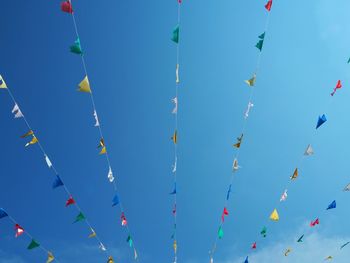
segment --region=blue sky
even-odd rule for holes
[[[341,0],[330,3],[326,0],[294,1],[279,1],[275,0],[265,41],[261,66],[253,101],[255,105],[250,116],[239,160],[242,167],[234,181],[224,239],[220,241],[215,258],[216,263],[241,263],[252,242],[256,240],[263,225],[269,224],[268,238],[259,244],[260,250],[250,257],[252,262],[308,262],[316,256],[323,260],[329,253],[338,253],[337,262],[343,263],[350,255],[350,250],[334,252],[341,243],[349,239],[347,202],[349,197],[340,191],[350,181],[347,166],[349,124],[348,117],[350,96],[347,59],[350,54],[348,19],[349,2]],[[172,262],[172,228],[171,205],[173,147],[170,137],[173,132],[172,99],[175,91],[174,75],[176,48],[170,39],[177,17],[177,1],[106,1],[102,3],[76,0],[75,4],[76,16],[91,82],[122,199],[141,262]],[[242,81],[250,77],[255,67],[258,52],[254,45],[263,30],[266,16],[265,1],[184,1],[182,10],[181,45],[181,83],[179,96],[178,229],[179,262],[194,263],[209,261],[208,252],[214,242],[229,181],[234,150],[231,145],[240,132],[250,89]],[[118,262],[132,262],[132,253],[127,246],[125,230],[120,226],[119,211],[110,207],[113,191],[106,178],[108,170],[104,158],[97,155],[98,133],[95,127],[89,95],[76,92],[76,86],[85,75],[79,58],[68,51],[75,38],[71,18],[59,10],[60,1],[30,2],[19,3],[8,1],[2,3],[0,56],[1,60],[0,71],[58,170],[103,241]],[[64,207],[66,197],[62,189],[51,190],[52,177],[37,147],[24,148],[25,141],[18,137],[27,131],[22,120],[14,120],[11,111],[13,105],[6,93],[0,94],[0,112],[2,145],[0,152],[1,181],[0,204],[44,246],[53,250],[61,262],[106,262],[105,255],[100,253],[95,242],[86,238],[87,230],[84,224],[71,225],[77,211]],[[6,219],[0,222],[0,260],[6,263],[44,262],[45,256],[40,250],[26,251],[29,240],[22,238],[15,239],[12,224]],[[306,146],[312,141],[316,154],[300,166],[300,177],[289,191],[289,200],[279,209],[281,220],[276,224],[268,223],[268,218]],[[318,115],[325,113],[329,120],[316,134],[314,129]],[[329,104],[329,95],[339,78],[343,81],[343,89],[339,90]],[[303,232],[311,234],[303,246],[295,246],[295,239]],[[319,216],[322,223],[313,231],[307,228],[308,221]],[[325,213],[325,209],[336,198],[338,209]],[[291,245],[294,252],[286,259],[283,255],[283,250]]]

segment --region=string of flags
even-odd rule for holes
[[[213,245],[209,253],[211,263],[215,262],[214,261],[214,255],[217,249],[218,241],[222,239],[224,235],[223,226],[224,228],[225,217],[229,215],[228,204],[232,190],[232,184],[234,179],[234,175],[242,168],[239,164],[238,158],[241,147],[243,143],[244,133],[245,128],[250,114],[254,106],[253,100],[254,88],[255,87],[262,53],[266,37],[266,33],[268,28],[268,23],[270,15],[270,12],[272,8],[273,0],[269,0],[265,6],[267,13],[266,24],[263,32],[258,36],[258,40],[255,46],[259,51],[255,70],[250,78],[244,81],[250,88],[250,94],[248,103],[243,115],[243,123],[242,130],[238,138],[237,137],[233,146],[236,150],[236,151],[232,165],[232,173],[230,181],[226,195],[225,203],[218,230],[217,236]],[[277,221],[279,220],[279,216],[277,210],[274,210],[270,216],[272,220]],[[266,236],[267,229],[264,227],[261,232],[261,235]],[[287,192],[285,192],[283,196],[284,201],[287,197]],[[255,242],[252,246],[253,250],[257,247]],[[248,263],[248,256],[245,261]]]
[[[105,155],[108,167],[108,171],[107,176],[108,182],[112,184],[114,191],[114,196],[112,200],[112,207],[118,206],[120,211],[122,221],[121,224],[127,231],[127,242],[133,251],[134,259],[138,261],[138,255],[133,238],[133,235],[131,234],[130,227],[126,218],[126,212],[122,204],[117,188],[116,179],[113,172],[113,168],[109,158],[109,154],[105,140],[102,130],[100,119],[97,111],[93,94],[86,67],[84,56],[85,55],[81,44],[81,39],[79,35],[73,7],[72,0],[66,0],[61,3],[61,11],[70,15],[71,15],[76,35],[76,38],[72,45],[69,48],[70,52],[80,56],[85,75],[83,79],[78,85],[78,91],[84,93],[89,93],[93,109],[93,115],[95,122],[94,127],[97,127],[100,136],[100,140],[97,148],[99,149],[99,155]],[[177,34],[177,42],[179,38],[179,31]],[[176,133],[174,139],[176,142]]]
[[[55,261],[55,262],[59,262],[59,261],[54,255],[51,251],[48,250],[44,247],[35,239],[34,239],[32,235],[20,225],[17,222],[13,217],[9,215],[7,211],[6,211],[2,208],[0,208],[0,220],[7,218],[14,224],[15,238],[19,238],[20,236],[25,235],[30,239],[30,241],[27,247],[28,250],[32,250],[38,248],[39,248],[45,252],[47,256],[46,257],[46,263],[49,263]]]
[[[8,90],[7,91],[15,106],[12,112],[17,117],[19,112],[21,113],[19,118],[23,119],[28,131],[20,137],[24,139],[30,138],[24,146],[29,147],[37,144],[43,156],[43,158],[49,169],[53,171],[54,179],[52,185],[52,189],[63,188],[67,195],[66,207],[74,205],[78,213],[74,223],[81,221],[85,222],[90,232],[93,228],[78,204],[75,199],[73,199],[72,195],[67,186],[62,179],[45,150],[43,146],[38,139],[34,131],[31,127],[27,119],[21,110],[18,103],[16,102],[15,98],[10,89],[6,84],[2,76],[0,74],[0,89]],[[94,230],[94,238],[98,241],[99,247],[102,251],[108,251]],[[22,234],[22,229],[19,225],[16,229],[17,236]],[[31,247],[35,248],[34,242]]]
[[[180,36],[180,26],[181,8],[182,0],[177,0],[178,16],[177,20],[177,24],[172,33],[171,39],[176,46],[176,55],[175,78],[175,97],[171,100],[174,105],[172,112],[174,116],[174,132],[171,137],[174,147],[174,162],[172,171],[173,177],[173,185],[174,185],[173,189],[170,193],[173,197],[172,215],[173,217],[173,231],[171,237],[173,241],[172,247],[173,245],[174,258],[173,262],[177,263],[177,253],[178,249],[177,234],[177,157],[178,151],[177,153],[178,133],[178,107],[179,103],[178,96],[178,90],[180,83],[180,71],[179,73],[180,65],[180,60],[179,62],[180,52],[179,44]]]

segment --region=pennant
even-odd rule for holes
[[[38,143],[38,139],[33,135],[31,136],[33,136],[31,141],[26,144],[25,147],[28,147],[29,145],[33,145],[37,143]]]
[[[109,182],[112,183],[113,183],[113,182],[115,179],[113,175],[113,173],[111,167],[109,167],[108,178]]]
[[[172,171],[174,173],[176,173],[177,169],[177,157],[175,157],[175,159]]]
[[[30,250],[34,249],[40,246],[40,244],[33,239],[32,239],[31,243],[28,245],[27,249]]]
[[[61,3],[61,10],[64,12],[71,14],[73,14],[73,10],[72,5],[70,1],[71,0],[68,0]]]
[[[93,126],[97,127],[100,126],[99,120],[98,117],[96,110],[95,109],[93,114],[95,119],[95,125]]]
[[[25,134],[21,136],[21,138],[25,138],[31,135],[34,135],[34,132],[31,130]]]
[[[55,259],[53,254],[51,253],[53,252],[48,251],[48,257],[46,263],[50,263],[54,261],[54,259]]]
[[[305,156],[309,156],[314,154],[314,151],[311,145],[309,144],[306,149],[304,154]]]
[[[173,29],[173,34],[171,40],[176,43],[178,44],[179,42],[179,26],[178,24],[174,30]]]
[[[327,119],[324,113],[322,116],[319,116],[318,121],[316,126],[316,130],[317,129],[327,121]]]
[[[173,247],[175,255],[177,252],[177,242],[175,239],[173,242]]]
[[[336,200],[334,200],[327,208],[326,210],[335,209],[336,207]]]
[[[350,58],[349,58],[347,63],[349,64],[350,62]]]
[[[335,92],[336,94],[337,89],[341,89],[342,87],[341,80],[338,80],[337,84],[336,85],[336,86],[331,94],[331,96],[334,96]]]
[[[78,223],[76,222],[82,221],[86,219],[83,213],[81,211],[76,217],[75,221],[72,223]]]
[[[89,83],[88,76],[84,76],[86,77],[79,83],[78,87],[79,87],[78,91],[82,92],[91,93],[90,85]]]
[[[138,259],[138,255],[136,249],[134,247],[134,259],[137,260]]]
[[[134,246],[133,245],[133,241],[130,234],[129,234],[127,238],[126,242],[128,242],[130,247]]]
[[[237,144],[236,142],[233,146],[237,148],[240,148],[242,142],[243,136],[243,135],[242,133],[240,137],[237,137]]]
[[[108,263],[114,263],[114,261],[112,257],[110,255],[107,262]]]
[[[285,256],[289,256],[287,255],[292,251],[289,247],[284,253]]]
[[[14,115],[15,113],[14,118],[20,118],[24,117],[18,105],[16,104],[15,103],[13,110],[12,108],[12,112]]]
[[[171,140],[172,140],[174,144],[177,144],[177,132],[176,129],[172,137],[171,136]]]
[[[101,251],[106,251],[107,250],[105,246],[100,242],[99,247],[99,249],[103,250]],[[113,262],[113,261],[112,260],[112,262]]]
[[[179,72],[179,64],[176,64],[176,84],[179,84],[180,83]]]
[[[0,208],[0,219],[7,217],[8,217],[8,215],[6,211],[2,208]]]
[[[257,244],[258,243],[254,242],[251,247],[251,249],[256,249],[257,248]]]
[[[122,226],[126,226],[127,224],[127,220],[125,215],[124,212],[122,212],[121,217],[121,222]]]
[[[66,200],[66,205],[65,206],[67,207],[76,203],[72,196],[71,195],[67,201]]]
[[[298,169],[297,167],[294,171],[293,175],[289,178],[292,180],[293,180],[297,179],[298,175]]]
[[[329,256],[325,258],[325,261],[330,260],[334,259],[333,258],[332,256]]]
[[[218,230],[218,238],[221,239],[223,238],[224,234],[222,227],[220,226]]]
[[[311,227],[315,227],[315,226],[320,224],[318,223],[320,223],[318,218],[313,221],[311,221],[310,226]]]
[[[275,221],[279,221],[279,217],[278,213],[276,209],[274,209],[270,216],[270,220]]]
[[[247,256],[244,262],[245,263],[249,263],[248,258],[248,256]]]
[[[177,207],[175,203],[173,210],[172,211],[172,212],[175,217],[177,211]]]
[[[210,263],[214,263],[213,257],[210,258]]]
[[[77,39],[71,47],[70,45],[70,51],[73,53],[81,55],[83,54],[80,42],[80,40],[78,37]]]
[[[178,106],[178,101],[177,97],[176,97],[172,99],[173,104],[174,102],[174,107],[172,111],[172,114],[177,114]]]
[[[287,189],[285,190],[284,191],[280,198],[280,202],[285,201],[286,201],[286,200],[288,196],[287,192],[288,190]]]
[[[263,33],[259,36],[259,40],[260,39],[258,42],[255,47],[259,49],[261,53],[262,50],[265,36],[265,32]]]
[[[177,194],[176,183],[174,184],[174,188],[173,191],[169,194],[173,195]]]
[[[241,168],[238,164],[238,160],[235,158],[233,162],[232,169],[233,173],[234,172],[238,171],[239,168]]]
[[[245,80],[245,83],[249,86],[254,86],[256,81],[256,74],[254,73],[252,77],[253,78],[248,79],[250,80]]]
[[[15,233],[16,231],[15,236],[16,238],[22,235],[23,233],[24,235],[24,230],[19,224],[15,224]]]
[[[244,114],[244,118],[247,119],[249,116],[250,111],[253,106],[254,108],[254,104],[249,101],[248,106],[247,104],[247,108]]]
[[[224,222],[225,218],[225,216],[228,216],[229,214],[229,213],[226,207],[224,207],[221,217],[222,222]]]
[[[342,249],[349,244],[350,244],[350,242],[347,242],[341,246],[340,249]]]
[[[45,154],[45,160],[48,167],[51,168],[52,166],[52,164],[48,156]]]
[[[64,185],[61,179],[57,174],[54,183],[53,181],[52,188],[55,189],[59,187]]]
[[[229,185],[229,190],[228,188],[226,199],[229,200],[230,194],[232,190],[232,184]]]
[[[267,236],[267,228],[264,226],[260,233],[264,238]]]
[[[350,191],[350,184],[349,184],[342,190],[345,191]]]
[[[119,198],[117,194],[116,194],[113,199],[112,202],[112,207],[113,207],[119,204]]]
[[[106,146],[105,145],[104,140],[105,139],[101,138],[99,144],[97,148],[102,148],[100,152],[98,153],[101,155],[106,153]]]
[[[0,89],[7,89],[7,86],[2,76],[0,74]]]
[[[95,233],[94,229],[90,228],[91,233],[89,233],[91,234],[87,237],[90,238],[96,237],[96,231]]]
[[[267,4],[266,3],[265,8],[268,9],[266,10],[270,12],[271,10],[272,5],[273,1],[271,0],[269,0]]]
[[[303,242],[304,234],[296,241],[299,243]]]

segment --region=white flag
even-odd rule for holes
[[[172,172],[175,173],[177,169],[177,157],[175,157],[175,162],[174,163]]]
[[[238,164],[238,160],[236,159],[234,159],[233,164],[233,168],[232,166],[233,172],[237,171],[240,167]]]
[[[107,250],[105,246],[101,243],[100,243],[99,247],[102,251],[106,251]]]
[[[111,167],[109,167],[108,178],[110,183],[111,182],[112,183],[113,182],[115,178],[114,179],[113,173]]]
[[[134,247],[134,258],[135,260],[139,257],[138,256],[136,249]]]
[[[179,64],[177,64],[176,67],[176,83],[178,84],[180,82],[179,75]]]
[[[342,190],[345,191],[350,191],[350,184],[349,184]]]
[[[249,116],[250,111],[253,106],[254,108],[254,104],[249,101],[249,104],[248,102],[247,108],[244,115],[244,116],[246,120]]]
[[[48,156],[46,154],[45,156],[45,160],[49,168],[53,167],[52,166],[52,164]]]
[[[173,111],[172,109],[172,114],[177,114],[178,106],[178,101],[177,97],[176,97],[172,99],[172,101],[175,105]]]
[[[281,196],[280,201],[281,202],[286,200],[288,196],[287,193],[287,188]]]
[[[15,114],[14,118],[19,118],[23,117],[23,115],[18,105],[16,104],[15,104],[13,109],[12,112],[14,114]]]
[[[314,151],[310,144],[309,144],[306,150],[305,151],[304,155],[309,156],[314,154]]]
[[[99,121],[96,110],[95,110],[93,114],[96,122],[94,126],[96,127],[100,126]]]

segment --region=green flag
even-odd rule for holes
[[[222,239],[224,234],[222,227],[220,226],[218,231],[218,235],[219,239]]]
[[[130,234],[129,236],[128,234],[128,237],[126,241],[128,242],[130,247],[134,246],[133,245],[133,241]]]
[[[264,40],[265,34],[265,32],[259,36],[259,40],[260,39]]]
[[[171,39],[173,42],[178,43],[179,41],[179,26],[177,26],[173,31],[173,35]]]
[[[265,36],[265,32],[259,36],[259,40],[260,39],[256,45],[257,48],[261,51],[262,50]]]
[[[86,219],[82,212],[80,212],[77,216],[75,221],[72,223],[74,223],[85,220]]]
[[[349,58],[347,63],[349,64],[350,62],[350,58]]]
[[[74,43],[74,45],[70,46],[70,50],[72,53],[79,54],[79,55],[83,54],[81,47],[80,41],[79,37]]]
[[[263,237],[266,237],[267,233],[267,228],[264,226],[261,232],[260,232]]]
[[[32,240],[28,247],[26,248],[29,250],[36,248],[40,246],[40,244],[33,239]]]

